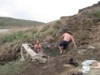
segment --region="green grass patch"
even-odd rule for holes
[[[1,40],[2,40],[3,43],[10,42],[23,41],[27,41],[29,39],[39,39],[43,40],[47,37],[45,36],[51,36],[55,38],[58,30],[59,30],[62,25],[61,21],[59,20],[56,21],[52,24],[54,25],[49,26],[51,25],[46,26],[41,30],[39,32],[38,28],[29,29],[24,31],[19,31],[8,34],[3,36]]]
[[[96,17],[100,17],[100,10],[97,10],[93,12],[92,15],[94,15]]]
[[[0,26],[0,29],[4,29],[5,27],[4,26]]]
[[[59,29],[62,25],[61,21],[59,20],[57,20],[54,25],[53,28],[55,29]]]
[[[24,31],[13,32],[13,33],[2,36],[1,40],[2,40],[3,43],[10,42],[21,41],[26,39],[33,38],[38,36],[37,29],[33,29]]]
[[[17,32],[16,32],[12,34],[6,35],[2,38],[2,39],[4,43],[7,42],[15,42],[13,41],[24,39],[28,37],[28,35],[25,35],[25,33],[21,31]]]
[[[50,27],[51,26],[46,26],[40,31],[43,32],[47,31]]]
[[[3,66],[0,66],[0,75],[16,75],[16,74],[18,71],[18,64],[19,66],[18,62],[11,62]]]
[[[34,26],[43,25],[45,23],[40,22],[27,20],[17,19],[5,17],[0,17],[0,27],[1,25],[5,27],[5,28],[8,27],[15,27],[13,28],[18,27],[27,27]]]
[[[23,61],[13,61],[6,64],[2,66],[0,64],[0,75],[18,75],[27,68],[28,68],[28,66],[32,63],[28,60],[27,62],[27,60],[25,61],[21,62]]]

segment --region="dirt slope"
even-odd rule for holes
[[[69,47],[68,53],[64,55],[65,54],[61,55],[58,55],[58,56],[50,60],[49,63],[43,65],[43,64],[32,66],[34,67],[29,67],[27,71],[22,73],[24,74],[22,75],[28,75],[29,72],[30,74],[30,75],[34,74],[35,75],[63,75],[73,75],[70,73],[74,72],[74,73],[80,70],[81,69],[81,65],[82,61],[90,59],[90,60],[94,59],[95,60],[100,61],[100,46],[99,48],[100,44],[100,35],[99,37],[100,33],[100,1],[99,3],[91,7],[87,8],[83,10],[77,14],[73,16],[65,17],[61,17],[60,21],[63,23],[62,27],[59,29],[62,29],[66,27],[67,30],[70,30],[73,34],[75,38],[78,45],[79,49],[74,49],[70,44],[71,48],[71,50]],[[79,64],[79,67],[77,68],[76,68],[72,66],[63,67],[63,66],[70,57],[71,59],[71,57],[77,60]],[[97,75],[100,74],[100,72],[96,70],[92,70],[91,72],[90,70],[90,73],[84,75],[95,75],[93,74]],[[92,46],[96,48],[95,49],[91,49],[91,47],[89,50],[88,46]],[[79,54],[79,51],[83,52],[81,53],[83,54]]]
[[[60,21],[52,22],[47,24],[44,28],[39,31],[42,32],[38,34],[36,38],[40,39],[40,40],[42,43],[44,51],[48,55],[50,55],[50,58],[49,58],[47,63],[45,64],[41,64],[32,62],[28,63],[19,69],[20,72],[17,72],[19,73],[15,75],[72,75],[80,70],[81,70],[81,63],[85,60],[90,60],[94,59],[95,60],[100,61],[100,43],[100,1],[99,3],[95,5],[85,9],[85,7],[83,10],[79,11],[79,13],[75,15],[66,17],[67,16],[61,17]],[[78,46],[78,48],[74,49],[72,43],[70,44],[66,54],[59,55],[57,45],[58,44],[57,40],[60,34],[60,32],[63,32],[65,30],[70,30],[72,33]],[[78,62],[79,66],[77,67],[71,66],[73,65],[65,64],[70,60],[68,59],[72,58],[76,61]],[[91,70],[90,73],[84,75],[96,75],[100,74],[100,72],[97,70]],[[24,69],[22,68],[27,67]],[[7,75],[9,75],[8,73]]]

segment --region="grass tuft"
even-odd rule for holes
[[[96,17],[100,17],[100,10],[97,10],[93,12],[92,15],[94,15]]]

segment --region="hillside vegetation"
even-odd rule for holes
[[[5,17],[0,17],[0,28],[7,28],[14,27],[12,28],[17,27],[23,27],[30,26],[28,27],[32,26],[35,26],[45,24],[43,22],[33,21],[27,20],[17,19]]]
[[[99,4],[96,4],[90,7],[85,8],[80,10],[78,14],[71,16],[64,16],[59,19],[61,20],[57,20],[46,24],[47,25],[35,27],[24,31],[13,32],[5,35],[0,36],[0,44],[1,42],[0,49],[0,61],[1,59],[0,65],[1,63],[0,70],[0,75],[78,75],[76,74],[72,74],[79,71],[80,69],[81,71],[81,63],[85,60],[95,60],[100,61],[100,2],[97,3]],[[44,53],[46,53],[49,57],[48,62],[45,64],[41,64],[32,62],[29,60],[27,60],[23,62],[18,61],[19,60],[20,52],[20,48],[22,43],[29,43],[34,44],[35,40],[36,40],[39,39],[43,47]],[[77,44],[78,48],[73,48],[72,42],[69,46],[66,54],[59,55],[58,44],[59,43],[58,40],[61,34],[66,31],[66,30],[71,31],[74,37]],[[77,60],[79,64],[78,68],[67,64],[67,66],[64,66],[66,63],[70,58],[73,58]],[[93,69],[93,70],[86,74],[84,75],[96,75],[100,74],[100,71],[98,70]],[[14,61],[15,59],[16,61]],[[10,63],[7,63],[8,62]],[[5,64],[6,63],[8,64]],[[12,69],[9,69],[10,68]]]

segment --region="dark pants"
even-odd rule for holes
[[[62,40],[59,45],[61,47],[63,47],[64,51],[68,46],[68,41]]]

